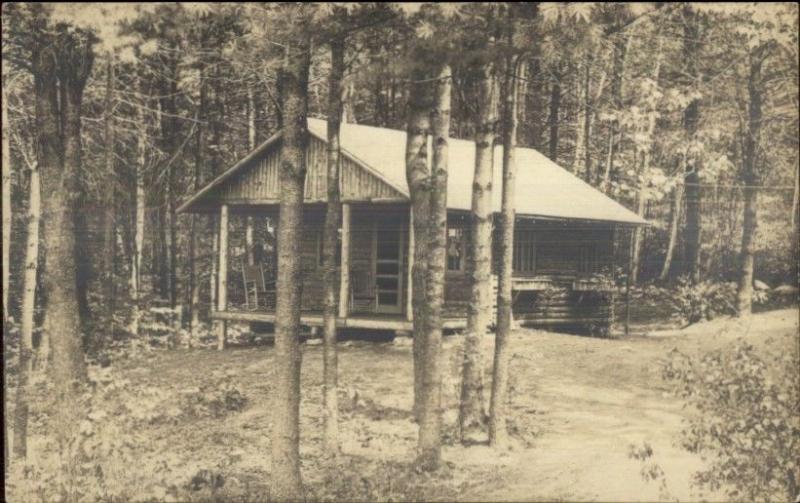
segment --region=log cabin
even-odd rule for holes
[[[518,148],[513,272],[514,320],[537,326],[567,326],[606,331],[613,320],[613,250],[615,234],[620,227],[646,225],[646,221],[531,148]],[[414,238],[405,169],[406,132],[354,124],[342,124],[340,186],[342,206],[338,260],[338,326],[404,332],[412,330],[411,277]],[[275,319],[274,282],[277,255],[267,253],[257,272],[265,277],[250,284],[253,268],[245,264],[243,256],[233,260],[229,256],[230,217],[243,216],[266,222],[273,246],[279,219],[279,169],[281,136],[278,132],[183,203],[178,211],[218,215],[217,294],[212,319],[271,324]],[[449,139],[447,271],[445,280],[444,329],[464,329],[471,286],[466,267],[475,147],[471,140]],[[303,273],[301,323],[312,328],[322,325],[322,237],[327,190],[326,169],[326,121],[309,118],[308,125],[307,167],[301,261]],[[494,156],[493,211],[500,212],[502,177],[502,146],[496,146]],[[237,295],[228,292],[231,285],[241,285]],[[256,290],[254,299],[247,294],[251,285]],[[493,263],[496,270],[498,253],[494,253]]]

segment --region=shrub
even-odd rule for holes
[[[725,489],[729,498],[737,500],[796,500],[800,491],[800,466],[796,457],[800,449],[800,374],[794,357],[783,354],[775,357],[772,368],[756,353],[752,345],[740,341],[732,348],[711,353],[697,362],[674,349],[664,371],[664,378],[676,384],[676,391],[697,411],[688,421],[688,428],[684,430],[683,445],[691,452],[710,456],[710,468],[695,475],[698,485],[714,490]]]
[[[710,320],[720,315],[732,315],[736,313],[736,285],[732,283],[721,283],[708,281],[692,284],[688,277],[683,276],[679,279],[672,295],[667,297],[671,302],[675,314],[687,324],[692,324],[704,319]]]

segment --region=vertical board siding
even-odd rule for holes
[[[261,202],[268,201],[278,201],[280,194],[279,169],[280,165],[280,142],[276,142],[265,154],[240,170],[238,173],[225,181],[207,196],[219,203],[247,204],[247,201]],[[341,195],[343,200],[366,201],[377,199],[402,201],[407,199],[401,193],[350,159],[343,156],[340,175]],[[326,144],[317,138],[312,137],[307,148],[307,169],[304,189],[306,202],[324,202],[327,198],[327,153]]]

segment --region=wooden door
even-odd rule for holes
[[[376,312],[381,313],[402,313],[403,263],[403,234],[400,228],[396,226],[381,227],[377,222],[374,233],[374,268],[375,288],[377,301]]]

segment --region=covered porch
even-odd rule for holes
[[[413,234],[410,207],[405,203],[389,203],[377,204],[350,202],[343,203],[337,258],[337,327],[348,328],[412,331],[410,270],[413,266]],[[277,262],[277,240],[280,218],[278,205],[237,205],[221,204],[218,210],[217,300],[211,312],[211,318],[220,321],[220,330],[224,331],[227,322],[275,323]],[[300,259],[302,274],[301,324],[311,327],[322,326],[324,264],[322,260],[323,229],[325,213],[324,204],[305,204],[303,226]],[[257,230],[246,239],[243,223],[247,218]],[[446,322],[446,328],[462,328],[465,320],[452,319]],[[250,251],[247,246],[254,246],[258,252]]]

